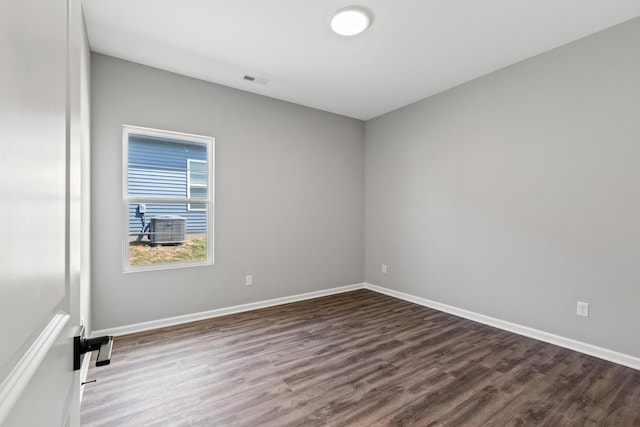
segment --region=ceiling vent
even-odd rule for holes
[[[258,84],[265,85],[270,82],[269,81],[269,80],[265,78],[260,77],[256,77],[248,75],[244,75],[243,77],[243,81],[244,80]]]

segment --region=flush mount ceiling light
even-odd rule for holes
[[[347,36],[357,35],[365,30],[369,27],[371,20],[368,12],[361,8],[352,6],[339,9],[331,19],[330,24],[333,31],[340,35]]]

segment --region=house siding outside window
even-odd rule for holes
[[[194,144],[184,141],[134,134],[129,134],[128,185],[130,195],[189,198],[189,174],[192,179],[194,174],[188,170],[190,161],[198,161],[206,166],[207,155],[206,150],[201,144]],[[206,233],[206,210],[198,204],[190,204],[195,205],[190,210],[188,204],[169,204],[155,203],[145,205],[146,210],[144,216],[147,220],[151,217],[165,215],[176,215],[186,218],[187,233]],[[129,208],[129,225],[130,235],[141,231],[143,217],[136,204],[131,204]],[[204,188],[206,189],[206,178]]]

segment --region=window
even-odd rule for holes
[[[187,164],[188,175],[187,178],[187,198],[192,199],[205,199],[206,201],[208,191],[207,186],[207,161],[188,159]],[[188,210],[193,211],[201,211],[206,210],[206,204],[202,203],[188,203]]]
[[[124,220],[123,267],[125,271],[147,270],[213,264],[213,194],[214,138],[210,137],[123,125],[123,202]]]

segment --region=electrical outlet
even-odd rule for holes
[[[248,286],[252,285],[252,275],[246,275],[245,278],[245,285]]]
[[[382,264],[381,269],[382,273],[386,274],[387,272],[387,266],[386,264]]]
[[[580,316],[585,317],[589,317],[589,304],[585,302],[582,302],[578,301],[577,304],[577,315]]]

